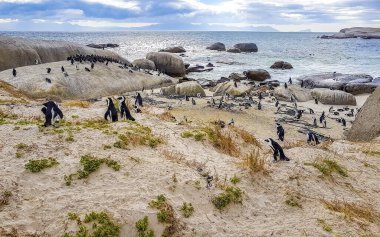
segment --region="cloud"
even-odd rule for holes
[[[0,18],[0,24],[10,23],[17,22],[20,20],[18,19],[4,18]]]
[[[73,21],[67,22],[73,25],[76,25],[84,27],[103,28],[110,28],[114,27],[125,28],[137,28],[150,26],[155,25],[159,24],[158,23],[154,23],[136,22],[118,22],[106,20],[75,20],[77,21]]]
[[[45,0],[0,0],[0,3],[8,3],[21,4],[25,4],[29,3],[36,4],[41,3]]]
[[[84,11],[80,9],[65,9],[61,10],[62,15],[63,14],[72,15],[83,15],[84,13]]]
[[[118,8],[130,10],[135,11],[141,11],[141,9],[138,1],[134,1],[116,0],[81,0],[84,2],[92,4],[99,4],[113,7]]]

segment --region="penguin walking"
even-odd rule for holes
[[[316,145],[318,145],[320,143],[316,134],[310,131],[307,134],[307,143],[308,143],[315,146]]]
[[[114,122],[118,121],[118,118],[117,111],[114,104],[112,99],[111,98],[107,98],[107,110],[104,116],[105,120],[106,120],[110,119],[113,123]]]
[[[12,73],[15,78],[17,76],[17,72],[15,68],[13,68]]]
[[[137,92],[137,95],[135,101],[135,105],[140,106],[138,107],[143,107],[143,101],[141,96],[140,93]]]
[[[290,76],[288,83],[291,85],[292,84],[292,80]]]
[[[125,96],[121,96],[118,98],[119,102],[120,118],[123,119],[132,120],[130,121],[135,121],[135,120],[132,116],[126,104],[126,100]]]
[[[43,108],[41,110],[42,112],[45,116],[45,121],[44,126],[47,127],[53,125],[56,121],[58,118],[63,119],[64,116],[57,103],[53,101],[49,101],[43,104]]]
[[[268,145],[273,151],[273,155],[274,161],[280,160],[289,161],[290,159],[286,157],[283,150],[281,146],[271,138],[267,138],[269,139],[265,139],[265,141]]]
[[[281,124],[277,123],[276,122],[277,132],[278,138],[280,141],[284,141],[284,136],[285,132],[283,126]]]

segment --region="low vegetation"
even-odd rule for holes
[[[30,160],[25,164],[25,168],[33,173],[36,173],[41,171],[44,169],[52,167],[59,164],[59,162],[54,158],[50,157],[46,159],[34,160]]]
[[[152,131],[149,127],[147,127],[137,124],[127,128],[127,131],[123,134],[119,135],[118,140],[115,144],[114,142],[114,147],[122,149],[127,149],[129,145],[136,146],[138,145],[149,146],[153,148],[157,147],[159,144],[163,143],[163,139],[162,138],[153,136]]]
[[[92,212],[87,214],[86,214],[83,220],[81,220],[78,214],[74,213],[69,213],[67,218],[71,221],[76,221],[77,229],[75,233],[65,233],[63,237],[115,237],[119,236],[120,232],[120,226],[112,220],[106,212]]]
[[[231,128],[234,132],[240,136],[245,143],[253,145],[261,149],[262,149],[262,145],[261,144],[256,137],[247,131],[241,128],[234,126],[231,127]]]
[[[265,163],[264,157],[261,156],[260,153],[259,149],[254,149],[253,151],[244,157],[243,157],[241,163],[240,161],[240,166],[245,169],[252,175],[259,173],[267,174],[269,172],[268,171],[267,167]]]
[[[9,204],[10,197],[11,199],[12,193],[9,191],[2,191],[0,195],[0,209],[3,205],[4,206]]]
[[[72,107],[85,108],[89,108],[91,104],[87,101],[75,100],[68,100],[70,101],[66,101],[63,105],[67,107]]]
[[[33,145],[28,145],[24,143],[20,143],[15,146],[16,150],[16,158],[20,158],[24,156],[27,152],[29,152],[35,148],[35,146]]]
[[[148,229],[149,225],[149,221],[147,216],[145,216],[145,217],[139,220],[135,223],[135,227],[136,227],[138,233],[138,237],[154,237],[154,231],[152,229]]]
[[[240,188],[236,187],[227,186],[224,188],[224,192],[223,192],[216,196],[212,198],[212,202],[217,209],[222,210],[232,203],[241,203],[242,201],[243,192]]]
[[[121,167],[119,163],[117,161],[110,159],[103,158],[103,159],[98,158],[91,155],[85,155],[81,157],[80,163],[83,167],[83,169],[79,170],[75,173],[64,177],[65,182],[68,186],[72,184],[73,179],[83,179],[88,178],[90,174],[98,170],[102,164],[106,164],[109,167],[116,171],[119,171]]]
[[[346,169],[338,164],[336,161],[329,159],[322,159],[320,158],[318,159],[312,163],[305,163],[305,165],[313,166],[313,167],[317,169],[321,172],[323,176],[331,177],[333,173],[336,173],[344,177],[348,177],[348,174]]]
[[[332,230],[333,230],[331,226],[327,224],[324,220],[320,219],[318,219],[319,224],[321,225],[324,231],[328,232],[332,232]]]
[[[230,182],[236,185],[236,184],[240,182],[241,180],[238,176],[234,175],[234,176],[230,178]]]
[[[182,215],[186,218],[188,218],[193,215],[194,212],[194,208],[191,203],[188,203],[184,202],[183,205],[182,204],[180,211],[181,209]]]

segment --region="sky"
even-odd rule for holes
[[[343,28],[358,26],[369,27],[380,27],[380,0],[162,0],[45,0],[0,0],[0,31],[114,31],[137,30],[187,30],[220,31],[226,30],[235,31],[271,31],[294,32],[302,31],[325,32],[336,32]]]

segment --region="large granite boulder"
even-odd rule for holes
[[[241,53],[241,50],[237,48],[230,48],[232,49],[228,49],[227,52],[232,53]]]
[[[340,30],[340,32],[330,36],[324,35],[321,36],[322,39],[341,39],[354,38],[373,39],[380,39],[380,28],[362,27],[355,27],[351,28],[347,28]]]
[[[311,90],[309,89],[299,87],[301,86],[295,85],[289,85],[287,89],[284,88],[286,87],[280,86],[281,87],[276,87],[273,93],[273,94],[278,100],[291,102],[291,96],[293,96],[297,101],[302,102],[313,100],[313,96],[311,94]]]
[[[206,48],[206,49],[213,50],[222,51],[226,51],[226,48],[224,44],[220,42],[216,42],[218,43],[215,43]]]
[[[187,51],[181,46],[176,46],[174,47],[170,47],[163,49],[160,50],[160,52],[178,53],[183,53]]]
[[[238,73],[231,73],[228,78],[232,80],[239,81],[247,79],[246,75]]]
[[[352,94],[355,95],[363,94],[372,93],[376,90],[377,87],[380,87],[380,82],[373,82],[369,83],[361,83],[363,84],[357,83],[349,83],[345,85],[343,89],[344,91]]]
[[[0,71],[23,66],[35,65],[37,59],[39,63],[45,63],[61,61],[65,60],[69,57],[77,54],[88,55],[92,54],[111,58],[126,64],[130,65],[130,62],[112,51],[96,49],[82,45],[65,41],[40,40],[32,39],[10,37],[4,36],[0,36]]]
[[[380,136],[380,124],[379,120],[380,114],[380,86],[373,93],[366,101],[364,105],[362,106],[361,110],[357,115],[354,121],[350,130],[345,134],[348,140],[355,141],[360,141],[367,142],[371,140]]]
[[[268,71],[261,69],[256,69],[258,70],[253,70],[245,71],[244,73],[248,79],[256,81],[263,81],[267,79],[271,78],[271,77]]]
[[[213,68],[204,68],[206,67],[199,65],[195,65],[197,66],[189,67],[186,69],[186,73],[199,72],[197,73],[202,72],[208,72],[213,70]]]
[[[356,105],[356,99],[353,95],[343,91],[326,89],[322,88],[312,89],[311,94],[312,96],[320,101],[321,103],[331,105]]]
[[[182,58],[174,54],[165,52],[153,52],[146,55],[146,59],[148,59],[154,62],[157,69],[166,74],[170,76],[179,77],[183,77],[186,73],[186,69],[183,61]]]
[[[258,52],[258,48],[256,44],[254,43],[238,43],[240,44],[235,44],[234,47],[235,48],[239,49],[241,52]]]
[[[281,70],[288,69],[292,69],[293,67],[290,63],[283,61],[277,61],[269,68],[274,69],[283,69]]]
[[[150,60],[146,59],[137,59],[132,62],[133,65],[142,69],[152,70],[156,70],[156,67],[154,62]]]
[[[252,89],[252,87],[239,83],[238,83],[237,87],[235,87],[235,83],[233,81],[229,81],[217,85],[215,89],[214,90],[214,96],[221,96],[228,92],[229,95],[236,96],[244,96],[249,93]]]

